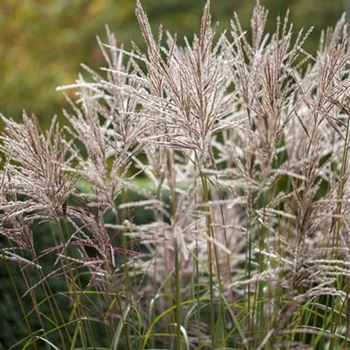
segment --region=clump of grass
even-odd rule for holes
[[[177,45],[176,36],[161,31],[155,39],[141,4],[137,2],[136,13],[147,48],[145,53],[136,47],[127,53],[108,30],[108,44],[99,43],[107,65],[99,73],[85,67],[92,79],[85,81],[81,75],[75,84],[59,89],[74,89],[78,96],[65,113],[68,125],[62,129],[54,120],[48,133],[42,132],[36,120],[25,115],[21,124],[3,116],[5,127],[0,147],[4,160],[0,179],[2,255],[7,264],[17,264],[26,286],[22,292],[10,274],[28,332],[27,337],[19,340],[11,347],[77,349],[344,349],[349,347],[349,279],[350,275],[349,226],[349,193],[350,41],[344,16],[334,29],[324,32],[316,57],[302,48],[310,32],[299,32],[295,38],[288,17],[277,19],[276,32],[265,34],[267,11],[258,3],[253,11],[250,31],[243,30],[237,16],[233,18],[229,31],[217,36],[211,22],[209,3],[205,7],[198,35],[183,47]],[[45,227],[45,247],[39,246],[35,229]],[[63,298],[68,306],[68,313],[62,311],[57,303]],[[60,290],[53,288],[56,280],[65,281]],[[34,330],[31,321],[35,318],[40,321]],[[27,311],[28,299],[33,308]]]

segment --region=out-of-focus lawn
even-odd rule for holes
[[[65,102],[62,94],[55,91],[56,86],[72,83],[80,70],[81,61],[96,68],[101,64],[102,58],[96,44],[96,35],[104,36],[104,25],[107,24],[117,34],[117,38],[128,47],[131,39],[142,46],[142,41],[134,14],[135,0],[2,0],[1,18],[2,22],[1,81],[1,102],[0,111],[8,116],[19,118],[23,109],[38,116],[42,124],[47,126],[54,114],[60,115]],[[307,47],[315,52],[320,29],[335,23],[343,11],[343,0],[324,1],[314,0],[266,0],[261,2],[270,9],[270,18],[274,18],[276,14],[284,15],[288,7],[293,11],[293,20],[297,28],[314,26],[316,28]],[[143,0],[143,4],[149,16],[155,32],[160,23],[164,24],[166,29],[177,32],[180,38],[198,27],[204,0]],[[219,27],[227,26],[233,11],[237,11],[245,26],[249,25],[248,18],[256,0],[212,0],[211,4],[214,20],[220,21]],[[275,24],[269,21],[268,28],[272,28]]]

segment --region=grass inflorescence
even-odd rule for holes
[[[221,35],[216,34],[211,19],[209,2],[204,9],[200,29],[191,42],[185,38],[185,46],[178,46],[176,36],[161,30],[155,39],[142,5],[137,1],[136,14],[147,48],[145,53],[135,46],[130,53],[117,44],[114,35],[107,30],[108,43],[98,40],[107,65],[98,72],[84,66],[90,78],[79,77],[74,84],[59,89],[69,90],[66,127],[61,127],[54,119],[48,131],[42,131],[35,118],[24,115],[22,123],[3,116],[4,129],[0,146],[3,162],[0,178],[1,256],[21,314],[26,337],[13,339],[10,349],[247,349],[350,349],[350,244],[349,130],[350,106],[350,40],[344,15],[333,29],[323,32],[316,56],[302,49],[311,31],[294,32],[288,17],[278,18],[275,33],[265,33],[267,10],[258,3],[254,9],[249,30],[242,29],[237,14],[233,17],[230,28]]]

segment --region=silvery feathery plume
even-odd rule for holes
[[[31,254],[32,257],[35,256],[33,236],[32,232],[30,228],[22,218],[15,218],[17,219],[12,219],[6,222],[6,225],[1,224],[0,229],[0,236],[6,238],[9,242],[5,245],[0,248],[0,257],[26,265],[32,265],[34,264],[32,260],[27,259],[28,255],[27,253]],[[40,265],[35,265],[38,267]]]
[[[101,210],[96,216],[82,209],[77,209],[72,211],[69,220],[72,227],[72,233],[69,239],[65,244],[67,247],[71,247],[75,251],[74,255],[70,255],[63,252],[58,254],[59,259],[78,268],[84,268],[88,269],[91,275],[90,282],[99,285],[102,289],[106,287],[108,288],[108,284],[112,282],[116,266],[115,258],[116,254],[106,227],[104,223]],[[60,246],[54,249],[59,250]]]
[[[3,256],[8,259],[27,264],[34,264],[25,257],[29,254],[34,258],[36,257],[32,232],[30,226],[34,220],[44,221],[53,219],[66,213],[68,197],[73,192],[73,183],[66,171],[67,159],[67,146],[54,119],[50,129],[46,135],[41,131],[35,118],[29,118],[24,114],[22,123],[18,123],[10,119],[2,117],[5,127],[4,133],[1,137],[1,144],[0,149],[7,158],[1,175],[0,196],[0,217],[1,221],[0,228],[0,235],[7,238],[9,244],[2,249]]]
[[[99,41],[102,52],[108,67],[103,69],[107,76],[103,77],[85,66],[93,81],[85,81],[82,77],[74,84],[59,89],[78,88],[78,99],[76,104],[71,103],[74,113],[64,112],[71,126],[71,131],[78,144],[73,145],[72,151],[79,165],[71,170],[77,174],[92,186],[94,194],[91,204],[106,207],[111,207],[116,196],[124,187],[131,160],[140,150],[147,127],[146,121],[139,112],[140,107],[136,93],[133,97],[124,93],[124,89],[131,87],[136,90],[140,89],[140,84],[135,80],[131,60],[125,64],[125,57],[122,49],[117,48],[114,36],[107,30],[109,41],[108,45],[103,44]]]
[[[287,15],[283,22],[278,20],[276,31],[269,37],[264,31],[267,18],[267,12],[259,3],[254,10],[251,22],[252,41],[251,44],[237,17],[231,24],[231,33],[232,41],[224,40],[226,60],[226,67],[235,90],[232,119],[232,125],[225,128],[222,133],[222,140],[216,140],[213,145],[218,155],[216,159],[217,168],[224,168],[214,174],[213,181],[226,188],[235,196],[241,197],[245,204],[244,209],[248,218],[255,214],[253,208],[260,205],[256,200],[274,186],[279,177],[288,174],[293,174],[293,161],[281,163],[285,153],[285,148],[290,136],[286,134],[286,130],[293,119],[296,107],[302,102],[302,98],[297,93],[298,85],[295,78],[298,73],[298,68],[305,60],[300,56],[301,46],[308,36],[309,32],[304,35],[300,32],[294,45],[292,45],[292,27],[289,23]]]
[[[211,171],[213,181],[233,194],[232,203],[236,202],[242,213],[238,225],[242,230],[249,231],[253,239],[253,260],[263,255],[267,266],[264,272],[253,270],[251,280],[233,282],[233,286],[239,290],[241,283],[249,283],[253,289],[254,281],[265,280],[291,292],[290,299],[303,288],[307,291],[303,297],[342,292],[333,287],[337,277],[350,275],[349,265],[343,261],[349,252],[346,248],[347,234],[348,194],[346,190],[349,173],[348,164],[344,157],[348,144],[346,140],[348,111],[346,96],[349,89],[349,42],[342,19],[334,31],[330,33],[315,60],[299,46],[305,40],[300,36],[298,43],[290,49],[291,28],[287,29],[286,21],[269,42],[262,34],[267,12],[258,6],[252,19],[253,45],[249,44],[238,22],[233,24],[233,44],[228,43],[230,55],[228,59],[233,81],[238,91],[237,100],[236,127],[223,131],[223,143],[215,141],[214,146],[218,152],[217,164],[227,166],[221,171]],[[304,73],[301,68],[303,60],[297,57],[301,51],[306,58],[316,61]],[[331,238],[337,221],[341,222],[338,243]],[[265,235],[265,250],[261,250],[254,241]],[[268,194],[271,190],[276,191],[273,197]],[[329,253],[337,250],[337,257]]]
[[[161,47],[161,34],[158,43],[154,39],[147,17],[138,1],[136,11],[137,16],[147,47],[147,56],[141,56],[147,67],[147,74],[143,74],[142,78],[146,81],[147,92],[141,95],[143,105],[153,113],[153,122],[163,127],[162,133],[166,132],[167,137],[164,143],[180,149],[193,149],[199,151],[201,157],[207,158],[210,154],[210,144],[213,133],[220,129],[220,121],[230,114],[229,98],[226,90],[228,85],[227,76],[224,67],[224,56],[221,44],[223,36],[215,44],[208,3],[204,10],[199,35],[194,37],[192,45],[185,38],[186,46],[182,49],[176,45],[176,39],[168,35],[169,48]]]
[[[344,117],[344,102],[348,97],[348,92],[350,88],[349,70],[350,54],[350,40],[345,19],[343,16],[334,29],[329,29],[323,34],[318,52],[316,57],[308,55],[314,64],[307,70],[304,76],[300,76],[296,79],[298,86],[298,91],[304,106],[304,111],[309,112],[309,116],[312,116],[313,122],[311,129],[306,127],[308,125],[307,118],[299,118],[300,122],[305,124],[305,131],[308,135],[308,137],[312,136],[312,129],[316,130],[320,126],[325,123],[332,127],[340,136],[345,128]]]
[[[4,237],[9,241],[9,245],[0,248],[0,255],[4,258],[19,262],[30,263],[28,260],[22,257],[24,251],[34,252],[33,235],[23,215],[27,207],[27,203],[18,201],[15,200],[15,196],[10,191],[10,186],[7,171],[8,171],[7,167],[8,163],[6,163],[2,172],[0,172],[0,236]],[[21,251],[20,255],[18,255],[17,251]]]
[[[0,147],[1,151],[9,157],[6,168],[6,172],[9,179],[9,184],[12,194],[14,195],[18,205],[23,202],[19,207],[19,211],[14,210],[10,213],[10,217],[25,213],[27,218],[37,218],[41,219],[64,214],[68,198],[73,189],[72,182],[72,178],[68,176],[67,170],[68,164],[67,144],[64,140],[57,124],[53,121],[49,130],[46,135],[41,131],[35,118],[30,118],[24,114],[22,123],[18,123],[11,119],[1,117],[5,125],[4,135],[0,137],[2,142]]]
[[[300,57],[301,47],[309,35],[310,31],[305,34],[301,32],[292,46],[292,27],[289,23],[287,14],[283,22],[278,18],[276,31],[269,37],[264,31],[267,18],[267,11],[260,5],[256,5],[251,21],[252,39],[251,45],[246,34],[243,30],[237,17],[232,21],[231,28],[232,43],[227,42],[228,62],[227,67],[231,73],[231,79],[237,91],[237,100],[246,114],[245,123],[241,126],[241,130],[247,130],[245,139],[249,140],[250,153],[254,153],[255,161],[268,170],[278,150],[277,146],[283,137],[284,126],[290,121],[294,96],[297,85],[294,80],[294,74],[299,66],[305,61]]]

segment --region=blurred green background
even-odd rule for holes
[[[96,34],[104,38],[106,23],[116,33],[117,39],[128,47],[131,40],[142,46],[142,40],[134,14],[135,0],[2,0],[1,20],[2,24],[1,51],[1,112],[16,119],[20,117],[23,109],[30,113],[36,114],[43,125],[47,126],[54,114],[60,115],[65,102],[61,93],[55,91],[56,86],[72,83],[81,69],[79,64],[83,62],[92,67],[97,68],[102,65],[102,58],[96,43]],[[320,29],[336,23],[344,9],[345,0],[261,0],[270,10],[268,30],[273,30],[276,15],[284,15],[289,7],[296,28],[316,26],[307,46],[309,50],[316,51]],[[142,0],[155,32],[161,22],[167,30],[179,33],[179,37],[186,35],[190,36],[197,30],[205,0]],[[256,0],[212,0],[211,4],[214,21],[219,21],[221,28],[227,27],[233,11],[237,11],[244,26],[249,25],[249,18]]]

